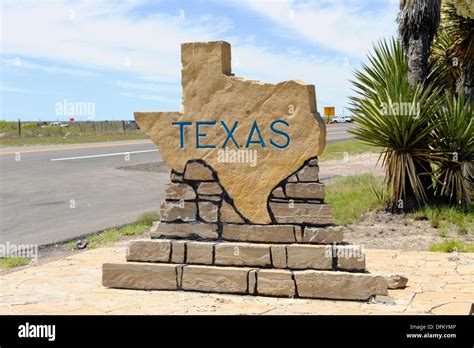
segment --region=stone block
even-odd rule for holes
[[[342,243],[344,236],[344,228],[341,226],[330,226],[326,227],[305,227],[303,233],[303,242],[306,243],[323,244]]]
[[[311,166],[317,166],[318,164],[318,160],[317,158],[313,158],[315,159],[310,159],[312,160],[308,161],[308,165]]]
[[[200,218],[206,222],[217,222],[218,220],[218,205],[210,202],[204,202],[200,201],[199,203],[198,201],[199,209],[199,214]]]
[[[245,225],[223,224],[223,231],[222,236],[225,240],[254,242],[277,243],[292,243],[296,242],[295,231],[301,231],[300,226],[286,225]]]
[[[199,184],[197,191],[199,195],[219,195],[223,192],[220,186],[217,182],[204,182]]]
[[[272,266],[275,268],[286,268],[287,266],[287,259],[286,246],[280,245],[273,245],[271,246]]]
[[[172,240],[171,243],[171,262],[174,263],[184,263],[185,261],[186,245],[185,247],[186,241],[180,240]]]
[[[323,225],[332,224],[333,221],[332,216],[332,207],[328,204],[315,204],[291,202],[286,203],[280,202],[274,202],[270,201],[270,208],[277,222],[283,224],[291,223],[300,224]]]
[[[295,297],[295,283],[292,277],[291,271],[281,270],[260,270],[257,274],[257,293],[260,295],[272,296],[287,297]]]
[[[248,276],[248,290],[249,294],[256,294],[257,288],[256,290],[257,280],[257,270],[252,269],[252,270],[249,271]]]
[[[171,222],[174,221],[182,221],[186,222],[191,221],[195,221],[197,216],[197,207],[195,202],[162,202],[160,207],[161,221]]]
[[[218,238],[217,228],[217,224],[197,223],[159,223],[155,231],[151,231],[151,238],[164,238],[187,239],[214,239]]]
[[[282,187],[278,186],[280,187],[275,188],[272,192],[273,197],[278,198],[284,198],[286,197],[283,191]]]
[[[384,277],[367,274],[341,272],[321,271],[307,270],[305,271],[294,271],[294,273],[299,297],[310,298],[343,299],[348,300],[367,300],[374,295],[388,295],[387,282]]]
[[[248,293],[248,274],[251,269],[247,268],[204,266],[187,265],[183,267],[182,284],[182,289],[207,292],[228,293],[235,293],[244,294]]]
[[[366,267],[365,259],[365,255],[362,250],[360,246],[346,245],[338,245],[340,246],[335,246],[335,248],[338,260],[337,261],[337,265],[338,269],[350,271],[364,271]]]
[[[287,198],[303,199],[324,200],[324,185],[319,183],[305,183],[299,182],[301,183],[287,183],[285,189]]]
[[[188,162],[186,165],[184,173],[184,178],[185,180],[196,181],[213,181],[214,179],[213,173],[212,170],[200,162]]]
[[[286,247],[287,251],[287,267],[291,269],[317,269],[328,270],[332,269],[332,253],[331,246],[307,245],[290,245]]]
[[[175,183],[179,183],[183,182],[183,173],[179,173],[172,170],[170,176],[171,182]]]
[[[217,243],[215,246],[215,264],[218,265],[245,266],[259,266],[264,267],[271,266],[270,247],[269,245],[264,245],[245,243]]]
[[[171,184],[167,184],[166,191],[166,199],[175,200],[192,200],[196,198],[196,195],[193,189],[190,185],[183,183],[169,183]]]
[[[209,265],[213,264],[213,253],[214,243],[210,242],[187,242],[186,245],[186,263],[191,264],[198,264]]]
[[[222,201],[222,204],[220,210],[220,220],[221,222],[232,223],[240,223],[240,224],[244,223],[244,221],[238,214],[235,210],[234,207],[225,201]]]
[[[308,165],[304,167],[299,171],[298,171],[297,175],[299,182],[317,182],[319,179],[319,166],[310,166]]]
[[[171,240],[139,240],[137,241],[130,241],[128,248],[127,261],[155,262],[169,262],[170,258],[171,246]]]
[[[121,264],[105,263],[102,268],[102,285],[106,287],[117,288],[147,290],[178,290],[176,271],[177,265],[169,264],[162,264],[130,263]]]

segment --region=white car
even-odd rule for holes
[[[69,127],[69,125],[61,122],[53,122],[48,125],[53,126],[55,126],[64,128],[65,127]]]
[[[331,121],[331,123],[349,123],[353,122],[353,118],[349,116],[335,116]]]

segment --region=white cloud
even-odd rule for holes
[[[181,42],[192,41],[210,41],[228,28],[229,23],[224,18],[201,18],[194,21],[187,19],[181,20],[176,16],[161,14],[150,15],[140,19],[130,17],[126,14],[138,1],[125,4],[118,2],[92,2],[84,0],[71,5],[61,2],[36,2],[2,3],[2,28],[3,32],[1,44],[4,53],[51,59],[64,62],[71,65],[79,65],[84,67],[114,69],[138,74],[149,79],[175,82],[180,70],[179,53]]]
[[[368,47],[371,47],[371,43],[383,37],[394,35],[396,26],[395,22],[397,5],[395,1],[377,1],[370,3],[381,8],[377,12],[363,9],[363,5],[368,6],[364,1],[342,0],[299,2],[294,0],[262,1],[247,0],[238,3],[240,7],[242,3],[249,8],[268,18],[278,25],[278,34],[290,37],[300,36],[311,42],[336,50],[346,55],[361,58],[365,56]]]

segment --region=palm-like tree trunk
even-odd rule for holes
[[[425,81],[428,71],[428,61],[431,45],[438,28],[440,20],[440,10],[441,0],[400,0],[400,11],[397,19],[399,35],[408,58],[409,74],[409,80],[412,85],[416,83],[421,83]]]
[[[399,35],[406,55],[408,59],[408,77],[410,85],[425,83],[428,72],[428,61],[434,36],[435,36],[440,22],[440,14],[441,0],[400,0],[400,10],[397,18]],[[420,179],[429,199],[433,198],[433,193],[430,162],[426,161],[418,164],[419,173],[424,172],[429,175],[422,175]],[[411,210],[419,208],[414,197],[407,187],[406,203],[407,205],[406,210]]]

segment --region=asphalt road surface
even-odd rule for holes
[[[169,182],[169,170],[161,163],[162,159],[154,144],[148,140],[137,140],[105,143],[12,148],[0,148],[0,244],[30,244],[45,245],[68,240],[115,226],[135,221],[144,213],[159,210],[159,204],[164,198],[165,185]],[[347,131],[348,125],[337,124],[328,126],[328,143],[347,140],[353,138]]]

